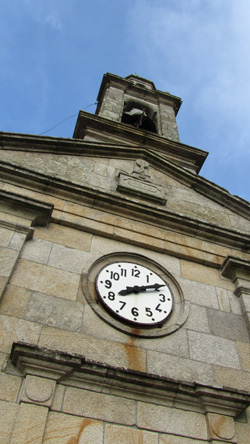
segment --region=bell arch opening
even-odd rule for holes
[[[157,133],[156,122],[156,117],[157,113],[155,112],[149,107],[143,104],[133,101],[128,101],[130,102],[125,102],[122,117],[122,122],[133,126],[137,128],[147,130],[152,132]]]

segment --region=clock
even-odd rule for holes
[[[119,262],[111,262],[103,267],[96,276],[95,282],[95,286],[98,298],[103,306],[112,316],[125,323],[143,328],[160,326],[170,315],[173,308],[173,298],[172,293],[168,284],[161,275],[149,267],[131,261],[123,261]]]

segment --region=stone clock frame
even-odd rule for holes
[[[125,252],[119,252],[103,256],[94,262],[90,268],[88,273],[82,275],[82,290],[87,301],[98,316],[111,326],[125,333],[132,335],[151,338],[161,337],[169,334],[177,330],[184,324],[187,319],[189,311],[189,302],[185,299],[182,291],[178,283],[173,276],[160,265],[154,261],[141,255]],[[113,316],[104,308],[98,297],[95,284],[96,278],[102,268],[114,262],[124,262],[122,261],[132,262],[149,268],[160,276],[170,287],[174,301],[173,308],[171,314],[160,326],[143,328],[129,325]]]

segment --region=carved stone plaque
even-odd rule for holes
[[[119,177],[119,181],[117,189],[120,192],[154,202],[162,205],[166,205],[165,191],[164,187],[160,185],[146,180],[138,179],[137,177],[124,174],[125,173],[120,173]]]

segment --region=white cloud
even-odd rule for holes
[[[61,31],[62,29],[62,25],[60,20],[56,12],[51,12],[47,15],[45,15],[44,20],[43,18],[45,24],[50,26],[53,30],[57,30]]]
[[[62,31],[62,22],[59,15],[60,8],[58,8],[58,3],[56,3],[52,0],[44,0],[41,2],[37,2],[37,0],[24,0],[29,10],[31,17],[37,22],[46,26],[47,26],[53,30],[58,31]]]
[[[249,44],[250,40],[250,0],[136,0],[130,7],[127,22],[129,39],[136,71],[140,76],[152,79],[159,90],[167,90],[183,99],[183,104],[177,119],[181,141],[190,145],[206,150],[209,154],[201,173],[211,180],[227,189],[232,193],[249,199],[250,191],[249,179],[247,170],[250,163],[250,151],[249,147],[250,133],[249,117],[250,97],[250,84],[249,80],[250,64]]]
[[[250,98],[249,78],[250,64],[249,48],[250,34],[250,5],[249,0],[190,0],[178,0],[178,2],[170,0],[137,0],[130,12],[129,18],[131,42],[136,49],[136,57],[144,58],[143,66],[159,89],[167,89],[174,94],[180,95],[185,98],[194,113],[204,115],[208,122],[213,122],[213,129],[210,134],[217,138],[227,125],[235,126],[234,139],[241,134],[241,144],[240,149],[244,150],[249,131],[248,126],[248,117]]]

